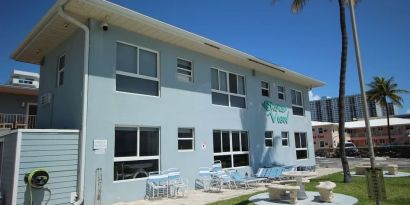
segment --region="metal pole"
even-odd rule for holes
[[[366,129],[366,137],[367,137],[369,153],[370,157],[371,169],[375,169],[375,158],[374,154],[372,136],[369,118],[367,99],[365,89],[363,73],[360,52],[359,40],[358,37],[356,23],[354,7],[354,4],[353,0],[349,0],[349,4],[351,19],[352,29],[354,38],[356,55],[357,66],[360,84],[361,95],[363,99],[363,105]],[[376,203],[376,205],[380,205],[381,203],[377,198]]]

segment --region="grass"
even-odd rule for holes
[[[343,176],[340,172],[315,179],[311,179],[311,182],[305,185],[306,191],[316,191],[315,187],[319,181],[325,181],[329,180],[334,182],[338,185],[334,190],[335,193],[339,193],[348,195],[356,197],[359,201],[356,205],[372,205],[376,203],[373,201],[368,199],[367,194],[366,180],[365,177],[353,177],[352,183],[347,184],[343,183]],[[410,205],[410,177],[401,177],[399,178],[384,178],[387,198],[387,200],[382,202],[383,205]],[[234,198],[222,201],[215,202],[208,205],[252,205],[253,203],[248,200],[250,196],[258,194],[263,192],[257,192],[252,194],[244,195]],[[401,169],[400,172],[410,172],[410,169]]]

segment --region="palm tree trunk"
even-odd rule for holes
[[[385,107],[386,111],[387,123],[387,131],[389,144],[390,146],[392,142],[391,138],[390,127],[390,119],[389,119],[390,117],[389,110],[387,102],[386,101]]]
[[[340,153],[341,161],[343,169],[344,178],[344,182],[347,183],[351,182],[352,178],[349,170],[349,166],[346,155],[345,148],[345,101],[344,103],[345,96],[346,70],[347,52],[347,48],[348,44],[347,37],[345,13],[345,9],[344,0],[338,0],[339,5],[340,23],[342,38],[342,42],[341,63],[340,70],[339,93],[339,97],[338,101],[339,105],[339,133]]]

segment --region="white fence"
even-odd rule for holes
[[[36,121],[36,115],[13,114],[8,114],[0,113],[0,128],[19,129],[31,129],[35,127]]]

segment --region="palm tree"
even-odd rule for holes
[[[351,182],[352,178],[349,170],[349,166],[346,155],[345,148],[345,111],[344,109],[345,105],[344,101],[345,97],[346,71],[347,53],[348,42],[347,37],[346,19],[345,12],[345,4],[348,2],[345,0],[338,0],[339,8],[340,26],[341,30],[342,42],[341,61],[340,68],[339,94],[338,104],[339,106],[339,131],[340,153],[341,161],[343,169],[344,177],[344,182],[347,183]],[[307,2],[309,0],[293,0],[291,5],[291,9],[293,13],[297,13],[301,11]],[[355,3],[360,0],[353,0],[353,3]],[[273,4],[277,0],[272,0]]]
[[[373,77],[373,82],[369,83],[370,90],[367,92],[369,101],[379,102],[381,106],[385,108],[387,120],[387,126],[388,140],[390,145],[392,143],[391,139],[390,130],[390,114],[388,105],[388,101],[392,102],[392,103],[401,107],[402,107],[403,100],[400,94],[406,93],[410,93],[409,91],[401,89],[398,88],[398,84],[394,83],[394,79],[395,78],[391,77],[387,80],[383,77]]]

